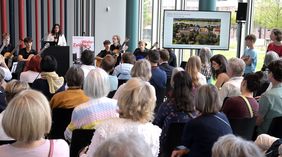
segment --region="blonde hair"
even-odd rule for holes
[[[12,81],[8,82],[5,88],[6,95],[6,99],[8,103],[9,103],[12,98],[18,93],[22,91],[30,88],[29,84],[27,82],[23,82],[19,80],[10,80]]]
[[[11,100],[6,109],[4,113],[2,122],[3,128],[5,132],[9,137],[13,138],[17,141],[28,143],[43,138],[45,134],[49,133],[51,126],[51,111],[49,103],[46,97],[41,93],[37,91],[33,90],[26,90],[19,93]]]
[[[219,100],[219,96],[217,88],[213,85],[204,85],[199,88],[197,93],[196,94],[196,100],[195,98],[196,104],[196,109],[203,114],[208,114],[215,113],[220,111],[221,105]]]
[[[201,61],[199,57],[197,56],[191,56],[188,60],[187,65],[186,63],[186,67],[185,69],[191,77],[192,78],[192,82],[194,87],[199,87],[201,85],[199,81],[198,73],[200,72],[201,66]]]
[[[102,69],[100,68],[96,68],[92,70],[88,73],[88,74],[85,80],[84,85],[84,90],[86,95],[92,98],[99,98],[107,96],[110,90],[109,82],[109,78],[108,74]]]
[[[140,121],[145,122],[149,121],[153,119],[153,112],[155,107],[156,97],[155,91],[154,87],[150,85],[151,84],[138,78],[133,78],[129,80],[128,81],[124,87],[123,95],[118,98],[119,113],[121,118],[125,118],[130,119],[134,121]]]
[[[237,137],[231,134],[220,137],[216,142],[215,142],[212,148],[212,157],[264,157],[263,153],[260,150],[253,142],[249,141],[247,141],[239,137]]]
[[[132,69],[131,70],[131,76],[134,77],[138,77],[143,80],[145,81],[149,81],[152,75],[151,70],[151,65],[149,61],[145,59],[141,59],[137,61],[136,61]]]

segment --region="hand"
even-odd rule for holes
[[[83,148],[79,153],[79,157],[86,157],[87,155],[86,154],[88,150],[89,146],[87,146]]]
[[[182,150],[174,150],[171,155],[171,157],[180,157],[186,154],[188,154],[188,150],[184,149],[180,149]]]

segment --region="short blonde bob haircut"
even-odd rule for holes
[[[150,80],[152,75],[151,70],[151,65],[149,61],[145,59],[141,59],[137,61],[136,61],[132,69],[131,70],[131,76],[134,77],[138,77],[143,80],[145,81],[149,81]]]
[[[20,141],[25,143],[29,143],[39,139],[44,138],[45,134],[49,133],[51,126],[51,111],[49,103],[46,97],[41,93],[37,91],[33,90],[24,90],[16,95],[9,103],[4,113],[2,122],[3,128],[5,132],[9,137],[13,138],[17,141]]]
[[[245,140],[240,137],[237,137],[231,134],[229,134],[219,138],[217,142],[215,142],[212,148],[212,157],[264,157],[263,153],[262,153],[258,147],[254,142],[248,141]]]
[[[109,76],[108,75],[103,69],[99,68],[94,68],[96,69],[91,70],[88,74],[85,80],[84,85],[84,90],[86,95],[92,98],[99,98],[107,96],[110,90]]]
[[[133,78],[129,80],[128,80],[124,87],[123,95],[118,98],[119,113],[121,118],[126,118],[135,121],[147,122],[152,120],[153,118],[153,112],[155,107],[156,97],[155,90],[153,86],[148,82],[142,80],[138,78]]]
[[[202,85],[204,86],[200,86],[197,93],[196,92],[196,97],[195,101],[196,105],[196,109],[203,114],[210,114],[219,112],[221,108],[220,99],[219,101],[219,96],[217,88],[213,85]]]

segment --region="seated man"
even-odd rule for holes
[[[273,84],[272,88],[264,93],[259,100],[259,110],[257,119],[257,123],[258,127],[257,130],[258,134],[267,133],[268,130],[270,125],[273,118],[280,116],[282,116],[282,97],[281,99],[282,91],[282,60],[278,60],[271,62],[268,67],[269,70],[268,75],[268,79]]]
[[[25,48],[20,49],[18,57],[18,61],[28,61],[30,60],[32,56],[37,55],[37,52],[36,51],[32,49],[32,41],[33,41],[30,37],[26,37],[24,40]]]
[[[135,56],[131,53],[127,53],[129,52],[122,54],[122,64],[120,64],[114,68],[113,75],[118,77],[119,80],[129,80],[131,77],[131,70],[136,60]]]
[[[222,87],[219,91],[220,98],[221,104],[222,105],[224,100],[228,97],[237,96],[238,96],[241,94],[240,89],[241,83],[243,79],[242,75],[243,75],[245,67],[245,64],[243,60],[238,58],[232,58],[228,60],[227,71],[227,73],[230,78],[227,82],[224,83]]]

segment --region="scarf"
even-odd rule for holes
[[[41,72],[41,77],[47,80],[49,87],[49,91],[52,95],[53,94],[64,84],[64,79],[63,77],[59,77],[57,73],[55,72]]]

